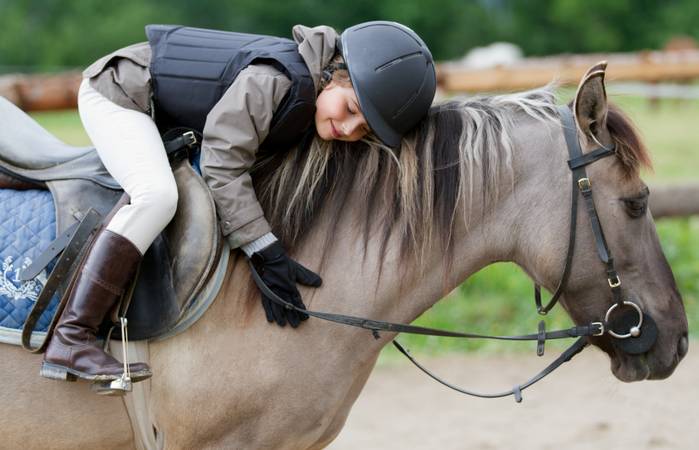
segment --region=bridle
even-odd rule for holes
[[[599,147],[587,154],[583,154],[577,136],[577,130],[572,111],[566,106],[559,106],[558,110],[569,155],[568,165],[572,173],[571,204],[571,216],[568,249],[561,281],[552,297],[546,305],[542,305],[540,285],[535,284],[535,303],[539,314],[546,315],[556,304],[563,291],[569,277],[575,247],[578,204],[578,190],[584,199],[594,238],[598,257],[605,264],[607,283],[611,291],[614,303],[607,310],[602,324],[608,334],[616,339],[616,345],[628,354],[639,354],[648,351],[657,338],[657,328],[652,318],[644,313],[637,303],[622,298],[621,281],[614,265],[614,260],[608,247],[593,199],[591,182],[586,173],[586,166],[606,157],[614,155],[615,146],[612,144],[609,148]],[[625,306],[631,307],[630,313],[620,317],[615,322],[610,322],[611,315],[618,308],[623,310]],[[616,331],[622,320],[629,332],[623,333]],[[644,320],[646,324],[643,339],[633,339],[625,342],[619,341],[631,338],[640,338]],[[634,316],[637,316],[637,323],[633,325]]]
[[[263,293],[278,304],[316,318],[370,330],[376,339],[380,338],[379,331],[449,337],[519,341],[531,340],[537,342],[537,354],[542,357],[546,340],[577,337],[576,341],[548,366],[526,382],[515,386],[509,391],[487,394],[479,393],[460,388],[443,380],[429,371],[416,361],[404,347],[394,339],[394,346],[427,375],[449,388],[465,394],[483,398],[497,398],[513,395],[518,403],[522,401],[521,391],[540,380],[588,346],[588,337],[610,334],[615,345],[628,354],[639,354],[647,352],[653,345],[657,336],[657,328],[652,318],[644,313],[638,303],[622,298],[621,280],[614,266],[614,261],[608,248],[593,199],[591,182],[586,173],[586,166],[614,154],[615,146],[601,147],[583,155],[577,136],[577,128],[570,108],[565,105],[558,108],[570,159],[568,165],[572,173],[572,185],[569,241],[563,274],[556,290],[546,305],[542,305],[540,284],[535,284],[535,303],[539,314],[546,315],[558,301],[564,290],[570,274],[575,247],[579,196],[583,197],[594,237],[597,253],[606,268],[606,277],[614,302],[609,308],[602,320],[561,330],[546,331],[544,321],[540,321],[537,334],[506,336],[496,336],[456,332],[381,321],[345,315],[302,309],[282,299],[264,284],[252,263],[250,267],[254,281]],[[612,314],[618,309],[625,310],[612,319]]]
[[[610,254],[592,197],[592,188],[590,180],[587,176],[585,167],[598,160],[614,154],[614,144],[610,148],[600,147],[583,156],[580,146],[572,113],[567,106],[560,106],[559,113],[570,158],[568,162],[569,167],[572,172],[571,207],[571,216],[568,248],[562,277],[556,290],[549,302],[544,307],[542,303],[540,285],[535,283],[535,301],[538,313],[545,316],[558,301],[569,278],[575,246],[576,238],[579,190],[585,200],[595,240],[598,256],[606,266],[608,284],[612,292],[615,303],[619,304],[621,300],[621,282],[614,266],[614,261]]]

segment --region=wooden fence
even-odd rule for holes
[[[77,105],[77,94],[82,77],[80,71],[72,71],[50,75],[10,75],[0,76],[0,95],[11,101],[25,111],[39,111],[69,109],[75,109]]]
[[[694,215],[699,215],[699,184],[685,183],[687,184],[650,186],[651,192],[649,206],[654,218],[673,217],[680,217]]]
[[[527,89],[545,85],[555,80],[564,85],[577,84],[587,69],[596,63],[605,59],[608,63],[606,81],[638,81],[654,83],[661,82],[686,82],[699,78],[699,50],[683,50],[679,51],[653,51],[623,54],[605,54],[563,55],[541,58],[528,58],[514,64],[484,69],[470,69],[454,62],[443,63],[438,66],[438,78],[440,87],[446,92],[478,92],[507,91]]]

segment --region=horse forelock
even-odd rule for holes
[[[444,254],[445,267],[449,267],[453,245],[455,222],[460,219],[467,228],[475,200],[485,208],[514,183],[512,163],[513,135],[516,129],[516,119],[521,113],[543,122],[557,120],[553,86],[538,90],[508,95],[450,101],[432,106],[426,117],[404,138],[400,147],[394,151],[385,147],[374,137],[353,143],[335,141],[327,142],[316,136],[310,145],[297,147],[286,153],[273,155],[259,161],[253,170],[253,178],[259,199],[275,234],[292,252],[317,224],[320,215],[327,218],[323,256],[331,246],[339,225],[350,219],[362,235],[365,250],[377,230],[382,261],[392,236],[400,241],[400,255],[417,265],[435,243]],[[346,206],[352,197],[359,207],[352,210]]]

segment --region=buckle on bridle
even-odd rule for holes
[[[616,275],[612,278],[608,278],[608,283],[611,289],[612,288],[616,288],[620,286],[622,284],[618,275]]]
[[[589,179],[590,178],[585,177],[578,180],[578,185],[580,190],[585,192],[590,190],[591,188],[591,183]]]
[[[599,331],[592,334],[592,336],[600,336],[604,335],[605,331],[605,328],[603,323],[601,322],[593,322],[592,321],[591,326],[595,326],[597,327]]]

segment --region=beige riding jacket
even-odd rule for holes
[[[222,230],[232,249],[253,241],[271,231],[254,191],[249,171],[255,161],[257,150],[268,134],[274,112],[289,90],[291,82],[283,73],[268,65],[251,65],[244,69],[207,116],[203,132],[201,163],[202,174],[213,195]],[[152,95],[150,71],[151,51],[149,44],[145,42],[125,47],[101,58],[86,69],[82,75],[89,80],[93,88],[118,105],[152,115]],[[318,93],[322,69],[334,55],[337,32],[328,26],[307,27],[297,24],[292,30],[293,38],[298,44],[300,53],[309,69]]]

